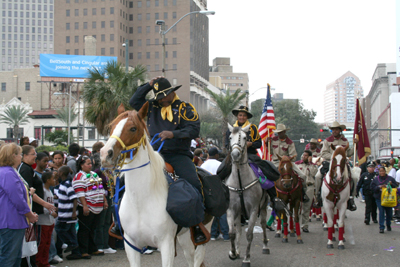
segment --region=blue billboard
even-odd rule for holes
[[[81,78],[87,78],[89,75],[88,69],[96,68],[100,70],[106,66],[108,61],[117,61],[117,57],[101,56],[92,56],[72,55],[50,54],[40,54],[40,76],[45,77],[58,77]]]

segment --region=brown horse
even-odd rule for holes
[[[293,225],[293,218],[292,214],[294,209],[294,220],[296,228],[297,240],[297,244],[303,244],[301,236],[300,226],[299,221],[299,217],[300,207],[302,199],[302,184],[300,179],[297,174],[293,171],[292,162],[291,162],[294,157],[290,157],[286,156],[281,157],[278,155],[280,162],[278,169],[280,174],[280,178],[276,181],[275,186],[277,193],[277,197],[281,199],[285,204],[289,204],[290,218],[290,226],[291,236],[295,236]],[[288,231],[287,216],[285,210],[281,210],[277,212],[279,218],[278,221],[277,232],[275,237],[280,237],[281,233],[281,218],[283,218],[284,233],[282,241],[284,243],[288,243],[288,237],[287,239]]]

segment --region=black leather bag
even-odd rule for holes
[[[232,164],[231,159],[229,154],[221,163],[217,171],[217,175],[219,176],[222,181],[229,177],[231,173],[232,169]]]
[[[212,216],[219,217],[226,213],[229,206],[229,189],[222,182],[218,175],[212,175],[204,169],[197,167],[197,172],[199,175],[202,182],[203,187],[204,201],[206,212]]]

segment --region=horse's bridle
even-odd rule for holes
[[[126,146],[124,143],[118,136],[114,135],[110,136],[110,138],[113,138],[117,140],[120,144],[123,150],[120,152],[122,156],[120,158],[117,165],[118,167],[122,167],[123,165],[128,164],[134,160],[133,153],[136,149],[142,145],[145,146],[146,134],[144,133],[138,142],[133,144],[129,146]],[[126,158],[126,154],[129,153],[130,151],[130,160],[129,162],[125,162]]]
[[[242,130],[240,129],[238,134],[239,134],[238,140],[240,141],[238,142],[237,142],[231,145],[230,147],[230,151],[231,153],[234,149],[238,149],[240,154],[243,155],[245,150],[242,147],[239,142],[240,142],[241,138],[241,134]]]

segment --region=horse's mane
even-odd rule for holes
[[[238,133],[241,129],[241,127],[234,127],[232,130],[232,134],[234,134]]]

